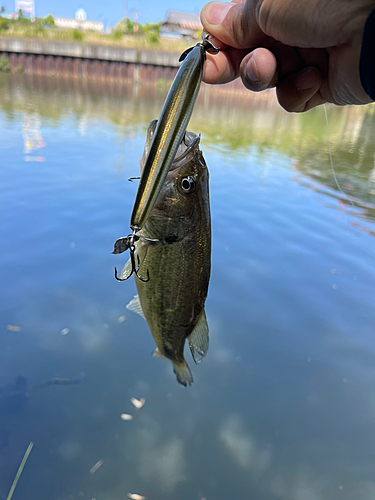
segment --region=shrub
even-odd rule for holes
[[[1,18],[0,16],[0,31],[5,31],[9,29],[11,23],[9,22],[11,21],[5,18]]]
[[[149,24],[147,21],[144,26],[141,26],[141,30],[146,36],[149,43],[154,45],[158,43],[159,42],[160,34],[160,25],[156,24]]]
[[[83,41],[84,35],[83,33],[75,29],[72,34],[73,38],[73,40],[78,41]]]
[[[4,56],[0,56],[0,71],[5,72],[9,72],[10,70],[10,64],[9,60],[5,57]]]
[[[159,33],[155,32],[150,32],[149,34],[148,32],[147,38],[148,42],[153,45],[157,45],[159,42],[160,36],[159,38]]]
[[[113,38],[113,40],[117,41],[121,39],[122,37],[122,32],[118,30],[115,30],[112,36]]]

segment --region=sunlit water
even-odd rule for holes
[[[337,190],[330,167],[324,111],[320,108],[302,116],[288,115],[267,99],[228,95],[204,88],[188,129],[202,134],[201,147],[209,167],[213,240],[211,281],[206,307],[210,333],[210,350],[205,360],[197,367],[185,352],[195,380],[189,389],[178,385],[168,362],[150,357],[155,346],[146,323],[124,307],[136,293],[135,282],[117,283],[113,276],[114,266],[121,268],[128,256],[110,255],[115,239],[126,234],[137,185],[126,178],[137,175],[148,122],[159,115],[166,89],[101,87],[92,89],[77,82],[4,78],[0,84],[0,221],[1,225],[0,366],[0,496],[5,499],[29,441],[35,444],[12,499],[45,500],[124,500],[128,492],[143,495],[147,499],[212,500],[237,499],[272,500],[373,500],[375,496],[375,223],[375,108],[328,109],[334,168],[345,197]],[[37,386],[55,378],[81,380],[77,385]],[[15,382],[18,376],[26,377],[28,390],[16,390]],[[145,406],[137,412],[129,398],[146,398]],[[122,421],[121,413],[133,414],[133,421]],[[103,464],[93,473],[89,472],[99,460]]]

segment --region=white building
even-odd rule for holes
[[[63,18],[55,17],[54,20],[56,26],[63,29],[79,29],[85,31],[95,31],[103,34],[104,27],[103,23],[98,21],[88,21],[86,12],[82,8],[77,10],[76,14],[74,19],[68,18]]]
[[[20,9],[25,15],[25,13],[30,15],[30,18],[33,22],[35,19],[35,4],[34,0],[15,0],[15,12],[17,15]]]
[[[167,19],[161,24],[160,33],[160,37],[171,38],[173,37],[178,38],[182,37],[189,38],[196,38],[197,32],[203,29],[203,27],[200,21],[200,17],[199,13],[194,14],[190,13],[175,11],[169,11],[167,15]]]

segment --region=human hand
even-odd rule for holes
[[[351,104],[365,104],[372,101],[361,85],[359,74],[359,63],[364,26],[367,18],[374,5],[374,0],[277,0],[234,0],[229,3],[216,1],[206,4],[201,11],[201,20],[205,31],[211,35],[213,44],[222,48],[218,55],[208,55],[204,69],[203,80],[208,83],[226,83],[240,76],[245,87],[254,91],[259,91],[276,86],[277,97],[281,106],[292,112],[306,111],[320,104],[329,102],[340,105]]]

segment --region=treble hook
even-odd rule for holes
[[[115,279],[118,281],[124,281],[128,279],[132,276],[133,272],[137,277],[137,278],[143,282],[148,282],[149,280],[149,271],[147,268],[147,279],[143,279],[138,273],[138,272],[140,268],[140,262],[139,257],[137,254],[138,267],[136,266],[134,252],[135,254],[135,247],[133,244],[130,248],[130,257],[131,261],[132,269],[130,273],[127,277],[123,278],[118,277],[117,269],[115,266]]]
[[[131,228],[133,229],[133,233],[124,238],[120,238],[115,242],[113,254],[117,254],[122,253],[128,249],[129,249],[130,253],[131,266],[132,266],[130,274],[124,278],[119,278],[118,275],[117,269],[115,266],[115,279],[118,281],[124,281],[130,278],[133,273],[143,282],[149,282],[149,272],[147,268],[147,279],[143,279],[138,273],[141,265],[139,255],[137,255],[137,265],[135,259],[135,244],[139,239],[143,239],[155,242],[159,240],[153,239],[143,236],[135,234],[140,230],[137,226]]]

